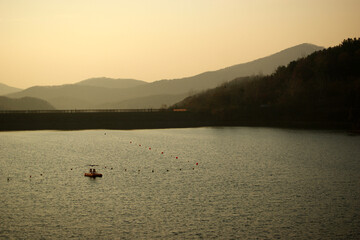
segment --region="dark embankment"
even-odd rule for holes
[[[18,111],[6,112],[0,113],[0,131],[29,130],[71,130],[94,129],[145,129],[168,128],[198,127],[202,126],[215,125],[211,121],[206,119],[195,113],[187,112],[180,112],[152,110],[141,111],[140,109],[136,111],[121,112],[111,111],[108,112],[104,111],[85,112],[77,111],[72,112],[58,111],[45,111],[41,112],[35,111]]]
[[[274,109],[262,109],[255,114],[239,116],[235,120],[223,119],[210,114],[191,112],[190,111],[182,112],[164,111],[160,110],[145,111],[139,110],[131,112],[99,111],[91,111],[87,112],[75,111],[13,111],[4,112],[0,113],[0,131],[42,130],[74,130],[97,129],[117,129],[121,130],[142,129],[179,128],[185,128],[211,126],[245,126],[268,127],[293,128],[314,129],[339,129],[348,130],[352,129],[352,124],[348,121],[330,121],[319,118],[316,120],[312,119],[311,121],[295,117],[291,119],[287,116],[283,118],[272,118]]]

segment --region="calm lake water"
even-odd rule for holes
[[[360,137],[353,137],[340,132],[294,130],[237,127],[239,128],[205,128],[121,131],[100,130],[84,131],[50,131],[0,132],[0,212],[0,239],[154,239],[360,239]],[[89,164],[98,164],[97,171],[103,173],[103,178],[92,179],[83,176],[89,169]]]

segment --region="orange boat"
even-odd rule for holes
[[[97,170],[90,168],[90,172],[89,173],[85,173],[84,176],[96,178],[97,177],[102,177],[102,174],[95,171]]]

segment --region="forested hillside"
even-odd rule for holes
[[[307,57],[292,62],[285,67],[279,67],[273,75],[239,78],[215,88],[188,98],[173,107],[186,108],[190,110],[200,112],[214,116],[220,120],[249,122],[254,121],[266,123],[276,121],[285,123],[290,121],[307,122],[317,122],[335,124],[351,124],[357,128],[359,123],[360,95],[360,39],[345,39],[340,45],[313,53]]]

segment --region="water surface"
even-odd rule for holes
[[[145,238],[176,239],[360,239],[360,138],[348,136],[341,132],[292,130],[236,127],[232,128],[210,128],[116,131],[103,130],[81,131],[48,131],[0,132],[0,164],[2,173],[0,177],[0,239],[52,239],[67,238],[138,239]],[[84,177],[89,164],[98,164],[97,170],[103,174],[103,178],[92,179]]]

